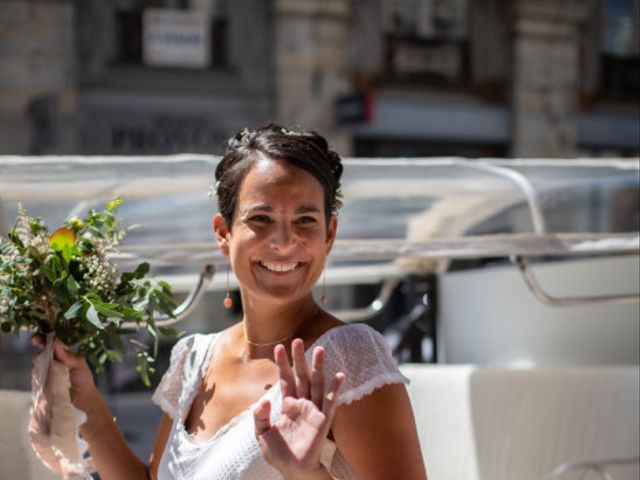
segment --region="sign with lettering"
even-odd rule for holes
[[[210,65],[210,24],[208,16],[199,12],[181,10],[148,8],[144,10],[143,19],[143,60],[146,65],[191,68],[206,68]]]
[[[446,39],[431,40],[409,39],[387,36],[387,75],[395,79],[433,80],[462,83],[466,80],[467,72],[465,50],[466,42]]]

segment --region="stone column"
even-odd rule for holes
[[[516,0],[514,6],[514,57],[512,81],[512,155],[516,157],[548,157],[553,158],[572,157],[577,154],[577,127],[580,66],[579,47],[580,42],[579,27],[595,6],[594,0]]]
[[[74,57],[73,34],[73,2],[68,0],[44,1],[2,0],[0,7],[0,153],[26,154],[73,153],[75,146],[74,124],[75,112]]]
[[[351,10],[351,0],[274,0],[275,16],[275,68],[276,118],[278,122],[296,128],[315,129],[322,133],[341,154],[350,154],[348,136],[336,127],[334,117],[334,102],[338,96],[349,91],[350,86],[349,71],[349,26]]]

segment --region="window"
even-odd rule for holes
[[[640,46],[638,42],[638,30],[639,0],[607,0],[605,6],[603,32],[603,51],[607,54],[622,57],[636,56],[640,54]]]
[[[383,0],[383,22],[386,47],[385,64],[386,77],[393,80],[414,80],[433,83],[465,83],[468,78],[468,43],[467,0]]]
[[[223,1],[217,0],[139,0],[137,1],[121,1],[116,4],[115,12],[116,22],[115,28],[116,54],[116,63],[127,65],[143,65],[151,67],[202,69],[224,67],[227,63],[227,23]]]
[[[603,5],[602,44],[602,68],[601,72],[602,86],[602,93],[608,97],[624,99],[637,99],[640,94],[640,25],[638,21],[640,14],[640,0],[605,0]]]

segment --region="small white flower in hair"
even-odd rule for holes
[[[215,185],[211,185],[208,190],[208,197],[210,197],[210,198],[217,195],[219,187],[221,183],[219,179],[218,181],[216,181]]]
[[[240,140],[241,144],[246,145],[249,143],[250,132],[248,128],[244,128],[240,133]]]
[[[303,134],[299,132],[292,130],[290,130],[283,128],[281,130],[283,134],[290,136],[302,136]]]

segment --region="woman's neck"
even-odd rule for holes
[[[303,338],[306,331],[322,311],[313,298],[311,294],[297,301],[283,305],[265,305],[261,302],[243,301],[244,318],[241,325],[244,345],[244,353],[250,358],[261,358],[272,355],[274,347],[279,343],[284,344],[288,350],[291,342],[295,337]]]

